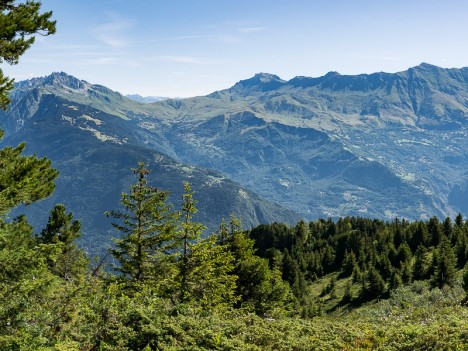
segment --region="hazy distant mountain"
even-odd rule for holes
[[[169,99],[168,97],[148,96],[142,96],[138,94],[129,94],[124,96],[132,100],[144,103],[150,103],[162,101]]]
[[[99,85],[92,85],[62,73],[19,83],[12,96],[13,102],[8,113],[0,116],[10,142],[27,139],[30,151],[51,157],[62,172],[63,189],[54,200],[83,202],[87,206],[94,201],[81,200],[85,184],[94,198],[101,198],[102,185],[119,188],[104,203],[116,203],[120,191],[130,182],[128,169],[140,158],[153,161],[156,177],[179,183],[194,172],[200,175],[198,191],[202,199],[207,191],[201,184],[219,184],[219,192],[210,199],[203,211],[209,218],[211,209],[218,209],[219,195],[225,190],[236,186],[237,202],[227,196],[225,203],[250,218],[245,220],[250,225],[260,221],[285,220],[294,218],[293,213],[262,201],[247,203],[242,200],[247,192],[249,199],[255,197],[249,189],[306,218],[350,215],[382,218],[403,217],[414,219],[435,216],[454,216],[459,212],[468,216],[468,68],[446,70],[426,63],[403,72],[348,76],[332,72],[319,78],[299,77],[285,81],[274,75],[260,73],[229,88],[206,96],[187,99],[172,99],[150,104],[141,104]],[[220,178],[229,183],[231,179],[244,187],[228,183],[217,183]],[[170,175],[159,176],[162,170],[173,169]],[[96,187],[91,179],[94,174],[98,178]]]

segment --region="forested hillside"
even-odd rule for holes
[[[308,223],[300,222],[293,228],[283,224],[260,225],[249,232],[251,238],[255,240],[258,255],[269,259],[271,265],[280,265],[283,273],[283,278],[289,282],[295,295],[305,306],[304,314],[313,313],[317,307],[314,302],[323,302],[323,296],[337,304],[329,309],[348,303],[361,303],[371,299],[388,297],[392,290],[415,281],[427,280],[435,287],[454,286],[459,276],[457,272],[465,266],[468,260],[468,229],[460,214],[453,223],[449,217],[441,223],[435,216],[428,221],[416,221],[412,222],[396,219],[390,222],[351,217],[341,218],[337,222],[322,219]],[[315,294],[316,300],[310,300],[315,291],[310,287],[328,281],[319,294]]]

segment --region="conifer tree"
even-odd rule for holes
[[[214,234],[208,237],[189,244],[185,266],[184,276],[185,276],[184,284],[181,288],[180,301],[187,302],[200,306],[205,310],[213,307],[230,306],[236,303],[238,298],[236,295],[236,285],[237,277],[233,273],[235,267],[233,254],[228,251],[227,247],[216,243],[217,238]]]
[[[468,262],[463,269],[462,278],[462,286],[465,292],[465,300],[468,301]]]
[[[415,251],[419,245],[422,245],[427,246],[429,243],[431,238],[430,237],[427,226],[426,226],[425,222],[421,221],[418,221],[414,232],[412,237],[411,244],[411,248]],[[438,229],[438,224],[436,226]],[[436,235],[435,233],[433,236]]]
[[[411,260],[412,254],[410,247],[405,243],[402,243],[398,249],[398,255],[397,253],[398,260],[398,264],[401,269],[403,269],[405,265],[409,265]]]
[[[182,253],[179,262],[179,267],[181,284],[180,289],[180,298],[182,302],[185,300],[188,288],[188,279],[190,267],[189,263],[190,243],[200,238],[201,232],[206,228],[201,224],[193,221],[193,216],[197,211],[196,202],[193,198],[193,193],[188,182],[185,182],[184,186],[185,190],[183,196],[183,202],[181,212],[181,220],[180,239],[182,243]]]
[[[397,270],[393,270],[391,278],[390,277],[389,288],[391,290],[393,290],[397,288],[403,284],[402,279],[398,271]]]
[[[232,217],[230,223],[230,232],[226,235],[225,231],[226,227],[222,228],[224,241],[234,258],[234,269],[233,273],[237,276],[237,282],[236,294],[239,299],[239,304],[245,306],[251,306],[258,314],[263,314],[275,308],[282,307],[290,301],[290,289],[288,283],[283,281],[281,277],[281,272],[277,269],[270,270],[268,260],[255,255],[254,241],[248,237],[242,229],[238,219]],[[218,235],[218,242],[221,241]]]
[[[57,177],[58,172],[52,169],[50,161],[32,156],[22,156],[25,147],[24,143],[16,147],[7,147],[0,150],[0,217],[5,215],[13,208],[20,204],[28,204],[46,197],[50,195],[54,188],[53,180]],[[20,57],[35,41],[34,34],[49,35],[55,33],[55,21],[51,21],[52,12],[40,13],[41,3],[37,1],[20,2],[13,0],[5,0],[0,3],[0,63],[17,64]],[[6,77],[0,68],[0,108],[6,109],[10,101],[8,95],[13,86],[14,80]],[[0,140],[3,136],[3,131],[0,130]]]
[[[452,223],[450,217],[446,217],[442,225],[443,234],[449,239],[449,242],[452,238],[453,232],[453,228]]]
[[[58,203],[50,213],[48,222],[46,226],[42,231],[38,239],[40,244],[47,244],[56,245],[58,249],[49,260],[49,265],[53,273],[68,281],[74,281],[84,277],[87,270],[88,260],[85,253],[77,247],[76,240],[81,237],[81,223],[77,220],[73,220],[73,213],[67,213],[64,205]]]
[[[468,261],[468,237],[467,233],[464,233],[460,227],[456,227],[454,231],[455,232],[457,237],[457,241],[455,247],[456,254],[457,258],[458,267],[464,267],[464,266]]]
[[[385,253],[379,256],[379,263],[378,265],[380,274],[385,281],[389,281],[394,270],[394,269],[387,254]]]
[[[439,245],[442,240],[443,234],[438,218],[434,216],[435,217],[431,217],[427,225],[428,230],[431,238],[431,244],[435,247]]]
[[[54,180],[59,173],[51,167],[51,162],[44,158],[40,159],[35,156],[24,156],[25,143],[15,147],[6,147],[0,150],[0,350],[41,349],[48,331],[62,319],[51,310],[46,314],[40,312],[54,300],[54,285],[58,278],[51,273],[46,262],[52,248],[48,245],[38,245],[31,226],[23,215],[7,223],[6,216],[12,209],[21,204],[28,205],[49,196],[54,188]],[[37,1],[26,1],[4,0],[0,2],[0,63],[17,64],[20,56],[34,43],[34,34],[50,35],[55,32],[55,21],[51,21],[52,12],[40,13],[41,4]],[[9,93],[13,88],[13,80],[4,75],[0,68],[0,108],[6,109],[10,102]],[[0,130],[0,140],[4,132]]]
[[[368,271],[363,282],[363,286],[362,295],[365,298],[374,298],[379,296],[385,292],[385,282],[377,270],[371,265]]]
[[[30,1],[22,2],[14,0],[4,0],[0,2],[0,64],[4,61],[12,65],[17,64],[21,55],[34,43],[35,39],[34,34],[47,35],[54,34],[56,30],[55,26],[56,22],[51,20],[52,12],[40,13],[41,3],[38,1]],[[5,109],[10,102],[8,95],[13,88],[13,80],[4,75],[0,68],[0,108]]]
[[[193,221],[193,216],[197,213],[196,202],[193,197],[193,192],[188,182],[184,184],[184,190],[180,221],[180,234],[179,239],[181,243],[181,254],[178,261],[179,300],[182,302],[192,302],[200,305],[206,309],[212,306],[231,305],[235,303],[235,282],[237,277],[231,274],[234,268],[234,258],[225,245],[216,245],[216,236],[212,235],[205,239],[201,239],[201,233],[207,227],[197,222]]]
[[[162,191],[155,187],[148,185],[147,178],[149,171],[141,161],[137,169],[132,169],[137,178],[136,184],[131,186],[130,193],[123,193],[121,199],[124,209],[108,212],[107,215],[117,220],[113,225],[122,234],[121,238],[114,240],[116,246],[110,251],[120,264],[114,268],[120,272],[125,279],[133,283],[142,283],[149,280],[160,283],[164,279],[173,277],[174,271],[175,254],[173,250],[179,247],[180,241],[176,228],[177,213],[172,210],[172,206],[168,202],[168,192]]]
[[[413,276],[413,272],[412,268],[411,261],[406,261],[403,265],[401,271],[401,275],[402,281],[404,284],[408,284],[411,283]]]
[[[442,241],[437,248],[437,255],[435,255],[435,261],[434,274],[432,278],[433,284],[441,289],[445,285],[453,286],[456,280],[456,257],[454,252],[447,238],[443,237]]]
[[[343,262],[341,268],[343,276],[350,276],[353,272],[354,267],[357,263],[356,257],[354,253],[354,251],[348,252],[348,250],[346,250],[344,256]]]
[[[6,147],[0,150],[0,216],[3,216],[20,204],[28,205],[34,202],[47,197],[52,193],[55,187],[54,180],[58,176],[58,172],[51,167],[51,162],[44,158],[40,159],[35,156],[26,156],[22,155],[26,145],[23,143],[16,147]],[[0,138],[4,135],[0,130]]]
[[[358,264],[356,263],[353,268],[352,275],[352,279],[353,283],[357,283],[361,281],[362,277],[362,273],[360,268]]]
[[[33,234],[33,229],[24,216],[20,216],[11,222],[0,224],[0,350],[19,350],[23,349],[22,345],[27,345],[29,350],[40,349],[44,342],[44,338],[51,332],[52,327],[60,325],[64,318],[64,304],[62,298],[61,280],[49,269],[47,260],[54,251],[55,246],[46,244],[38,245],[37,241]]]
[[[413,279],[416,280],[422,280],[426,278],[428,269],[428,264],[425,253],[426,253],[424,246],[420,245],[417,249],[415,255],[415,259],[413,269]]]
[[[463,222],[463,217],[460,212],[459,214],[458,212],[458,214],[455,220],[455,225],[460,228],[461,226],[462,228]]]

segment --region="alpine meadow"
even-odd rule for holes
[[[144,97],[138,94],[124,94],[61,71],[17,81],[0,68],[0,350],[11,351],[311,350],[468,350],[468,68],[446,68],[423,63],[400,72],[344,75],[332,71],[320,77],[297,76],[287,81],[271,73],[260,73],[211,94],[185,98]],[[60,20],[39,1],[4,0],[0,4],[0,64],[4,67],[17,65],[21,57],[34,64],[34,49],[60,34]],[[232,36],[178,36],[142,43],[172,46],[172,41],[202,40],[238,43]],[[119,18],[118,24],[97,27],[95,34],[118,50],[126,45],[105,35],[132,26]],[[203,65],[208,63],[181,56],[156,59]],[[240,35],[264,32],[265,27],[249,25],[236,31]],[[88,55],[93,46],[70,43]],[[116,9],[122,1],[109,1]],[[173,12],[174,26],[181,22]],[[138,63],[125,63],[137,70]]]

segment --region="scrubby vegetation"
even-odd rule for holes
[[[188,182],[179,209],[166,202],[168,193],[148,184],[149,172],[142,163],[134,171],[137,180],[128,193],[122,195],[122,208],[108,213],[115,220],[116,238],[109,257],[92,261],[75,242],[80,236],[80,224],[61,204],[52,209],[47,226],[36,235],[24,216],[10,221],[3,217],[0,228],[0,349],[5,350],[325,350],[363,350],[464,349],[468,342],[466,296],[468,269],[463,269],[468,257],[468,225],[459,214],[454,223],[450,219],[410,222],[396,219],[390,222],[357,218],[300,222],[295,226],[273,223],[244,231],[236,218],[221,224],[217,233],[202,238],[203,225],[194,221],[196,202]],[[13,194],[12,185],[5,183],[2,194]],[[49,179],[40,182],[51,183],[56,174],[52,172]],[[11,203],[19,203],[26,190]],[[18,160],[29,160],[17,153]]]

